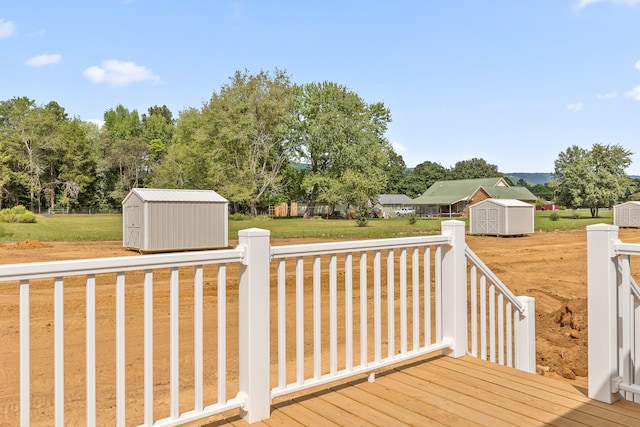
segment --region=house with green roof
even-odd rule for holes
[[[535,204],[536,198],[526,187],[510,186],[504,178],[500,177],[485,178],[462,180],[438,181],[431,186],[420,196],[411,201],[420,215],[459,216],[468,215],[468,206],[488,198],[505,199],[514,199],[529,203]]]

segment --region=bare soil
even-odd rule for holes
[[[466,236],[467,244],[515,294],[534,297],[536,309],[537,364],[538,374],[556,377],[579,386],[586,386],[587,368],[587,298],[586,231],[574,231],[540,232],[524,237],[514,237]],[[129,256],[137,253],[123,250],[120,241],[94,242],[52,242],[26,241],[15,243],[0,244],[0,264],[6,264],[101,257]],[[65,340],[71,343],[84,340],[84,323],[75,328],[65,319]],[[640,242],[640,229],[622,229],[619,234],[622,241],[635,243]],[[50,305],[33,303],[31,318],[50,317],[50,313],[37,313],[40,308],[51,311]],[[7,326],[6,322],[1,322],[4,330],[0,330],[0,335],[17,337],[18,326]],[[9,314],[7,305],[0,301],[0,319]],[[295,241],[272,239],[272,246],[289,244]],[[4,412],[17,411],[17,407],[9,408],[3,407]],[[77,331],[78,339],[69,336],[70,331]],[[111,314],[101,313],[104,317],[113,318]],[[36,356],[32,356],[32,364],[37,363]],[[2,353],[6,359],[7,354],[5,346]],[[296,244],[310,241],[295,240]],[[103,310],[114,309],[112,304]],[[0,377],[0,383],[6,380]]]

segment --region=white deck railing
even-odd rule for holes
[[[230,250],[123,257],[106,259],[0,266],[0,282],[14,282],[19,289],[20,365],[3,372],[20,371],[19,397],[20,424],[27,427],[34,416],[34,406],[43,413],[41,396],[53,396],[53,408],[48,409],[56,425],[65,425],[65,384],[85,381],[86,424],[145,425],[177,425],[238,407],[248,422],[269,418],[272,398],[356,375],[370,374],[371,381],[376,370],[438,350],[457,358],[467,353],[531,372],[535,371],[535,330],[532,298],[516,298],[464,244],[464,222],[444,221],[441,235],[434,236],[270,247],[270,232],[258,229],[240,230],[238,248]],[[32,336],[31,295],[53,291],[53,390],[37,390],[31,374]],[[66,354],[65,327],[65,291],[74,280],[83,282],[72,286],[86,291],[86,304],[79,316],[86,315],[85,375],[75,379],[65,372],[65,361],[79,357],[76,353]],[[105,402],[105,393],[96,392],[96,369],[106,369],[104,335],[114,335],[114,400]],[[115,295],[115,319],[103,319],[96,294]],[[168,316],[168,357],[159,357],[157,339],[163,314]],[[226,319],[229,304],[238,304],[238,330],[228,330],[234,319]],[[143,362],[137,371],[131,368],[130,350],[141,347]],[[160,379],[153,367],[168,364],[169,377]],[[132,394],[143,395],[143,408],[132,407]],[[15,390],[1,390],[0,398],[5,399]],[[142,338],[135,331],[134,324],[142,323]],[[141,313],[136,315],[138,302],[143,301]],[[238,366],[227,366],[231,359],[238,360]],[[232,346],[226,338],[238,336]],[[184,333],[186,323],[192,332]]]
[[[535,337],[535,301],[532,297],[522,296],[516,297],[509,290],[491,270],[467,246],[466,253],[470,268],[470,294],[471,302],[469,308],[470,330],[470,354],[479,358],[529,372],[535,372],[536,368]]]
[[[623,243],[618,238],[618,226],[599,224],[587,227],[588,277],[588,312],[589,364],[588,368],[589,382],[589,397],[608,403],[621,399],[640,401],[640,289],[631,274],[631,257],[640,256],[640,244]]]

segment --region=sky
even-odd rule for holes
[[[100,122],[106,111],[120,105],[143,114],[149,107],[166,105],[176,117],[187,108],[199,108],[238,71],[286,70],[295,84],[333,81],[358,94],[367,103],[383,102],[393,116],[386,135],[409,168],[428,160],[449,168],[462,159],[482,158],[504,172],[552,172],[559,153],[574,145],[589,149],[595,144],[618,144],[634,153],[627,174],[640,176],[640,0],[540,0],[536,1],[418,0],[375,1],[371,0],[276,1],[272,0],[153,0],[4,1],[0,10],[0,101],[25,96],[42,106],[54,100],[72,117]]]

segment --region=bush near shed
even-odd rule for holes
[[[36,223],[36,218],[35,214],[28,210],[22,205],[19,205],[11,208],[7,208],[0,210],[0,222],[13,223]]]

